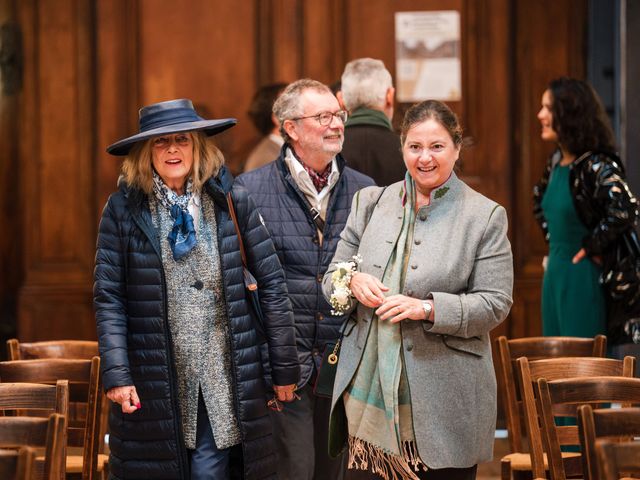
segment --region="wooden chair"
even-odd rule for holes
[[[98,345],[98,341],[70,340],[61,340],[24,343],[20,343],[16,338],[7,340],[7,344],[8,360],[15,360],[37,359],[50,358],[83,359],[90,359],[95,356],[99,356]]]
[[[41,469],[36,468],[35,474],[31,478],[41,478],[47,480],[60,480],[64,475],[64,432],[66,428],[66,420],[64,416],[53,413],[48,418],[18,417],[0,417],[0,448],[19,448],[24,446],[44,448],[44,460],[41,464]]]
[[[30,342],[20,342],[17,338],[7,340],[8,360],[42,359],[51,358],[82,359],[90,359],[99,355],[98,341],[75,340],[61,340]],[[107,467],[109,450],[105,442],[105,437],[108,432],[110,402],[103,393],[101,405],[100,420],[100,429],[99,462],[103,462]]]
[[[32,480],[32,476],[34,471],[35,451],[32,447],[23,446],[18,451],[14,450],[0,450],[0,478],[6,480]]]
[[[552,480],[564,480],[568,477],[583,475],[582,459],[578,462],[565,462],[561,453],[561,446],[571,445],[576,446],[580,445],[578,425],[564,426],[556,426],[556,416],[568,417],[572,412],[575,418],[577,411],[577,407],[582,404],[600,405],[612,402],[625,403],[640,403],[640,378],[626,378],[618,376],[598,376],[582,378],[572,378],[549,381],[545,378],[539,378],[537,388],[539,396],[544,438],[547,452],[550,476]]]
[[[53,413],[57,413],[67,417],[69,408],[69,382],[66,380],[58,380],[55,385],[51,385],[30,383],[0,383],[0,416],[7,410],[16,411],[18,415],[22,414],[22,410],[46,410],[48,414]]]
[[[626,357],[624,361],[604,358],[588,357],[572,357],[545,359],[529,361],[527,357],[522,357],[517,360],[521,393],[523,399],[526,431],[529,443],[533,476],[543,478],[548,467],[547,456],[544,452],[543,443],[544,439],[541,429],[542,422],[540,418],[541,411],[538,405],[538,398],[534,392],[534,386],[541,377],[550,380],[598,376],[617,376],[632,377],[635,366],[635,357]],[[562,457],[566,463],[580,467],[581,462],[579,453],[571,452],[563,452]]]
[[[498,386],[505,412],[510,451],[501,461],[501,476],[503,480],[510,480],[512,471],[530,472],[532,470],[529,449],[525,447],[526,440],[524,422],[524,415],[522,399],[520,395],[519,377],[513,373],[517,370],[516,360],[521,357],[528,357],[531,361],[546,358],[569,357],[604,357],[606,350],[606,336],[598,335],[594,338],[560,337],[532,337],[508,340],[504,335],[495,339],[496,363],[496,369],[498,380]]]
[[[598,459],[601,466],[600,477],[603,480],[619,480],[623,474],[635,473],[638,477],[640,474],[640,442],[617,443],[606,440],[598,440],[596,443],[596,450],[598,455]]]
[[[18,416],[45,411],[48,416],[51,413],[56,413],[68,418],[69,402],[69,382],[66,380],[58,380],[55,385],[38,384],[30,383],[0,383],[0,415],[4,415],[8,412]],[[63,448],[63,456],[66,457],[66,429],[62,438]],[[38,457],[36,462],[41,463],[47,460],[42,457]],[[6,478],[0,474],[0,479]],[[44,470],[39,465],[40,471]]]
[[[83,480],[100,478],[106,462],[106,456],[98,456],[100,411],[102,398],[100,368],[100,357],[95,357],[90,360],[66,359],[49,359],[12,361],[0,362],[0,381],[5,382],[21,382],[54,384],[59,379],[67,379],[69,383],[69,393],[70,409],[67,434],[67,445],[69,449],[66,462],[66,474],[82,474]]]
[[[595,444],[597,440],[625,437],[631,438],[640,436],[640,408],[625,408],[593,409],[591,405],[587,404],[578,406],[578,424],[583,462],[584,480],[598,480],[600,471],[597,453]]]

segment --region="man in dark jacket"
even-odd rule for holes
[[[369,58],[360,58],[347,63],[341,79],[341,98],[350,114],[345,127],[345,138],[342,154],[350,167],[372,177],[379,186],[385,186],[403,179],[406,171],[402,155],[399,136],[392,130],[391,122],[394,110],[394,90],[391,76],[382,61]]]
[[[280,122],[285,144],[278,159],[264,167],[241,175],[237,181],[248,188],[271,235],[284,270],[294,312],[298,353],[301,370],[301,381],[298,385],[299,400],[284,405],[284,412],[273,412],[278,460],[278,476],[280,480],[343,479],[345,458],[330,459],[327,453],[327,439],[330,399],[313,395],[313,384],[326,343],[337,341],[344,318],[332,315],[329,303],[324,299],[321,288],[322,277],[332,259],[341,232],[349,214],[352,197],[359,189],[373,184],[373,180],[347,167],[340,154],[342,146],[346,112],[342,111],[336,98],[324,84],[304,78],[289,85],[274,104],[274,113]]]

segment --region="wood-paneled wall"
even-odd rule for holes
[[[531,189],[541,171],[548,148],[540,140],[536,114],[543,89],[549,78],[563,74],[584,76],[585,0],[539,0],[531,3],[506,0],[181,0],[67,0],[0,0],[0,6],[13,6],[24,35],[24,84],[19,94],[0,103],[2,138],[19,138],[15,148],[3,142],[0,163],[0,220],[17,227],[18,240],[0,236],[0,251],[3,260],[0,283],[3,306],[17,297],[18,335],[24,340],[58,337],[95,338],[91,298],[93,257],[98,218],[109,193],[115,190],[120,162],[103,151],[109,143],[137,131],[137,108],[145,104],[178,97],[191,98],[205,117],[238,117],[238,126],[215,138],[233,171],[238,171],[248,150],[258,139],[246,113],[253,92],[260,84],[309,77],[328,83],[338,80],[346,61],[365,55],[381,59],[395,75],[394,12],[455,9],[461,11],[463,83],[462,101],[453,103],[474,146],[464,151],[460,174],[470,185],[503,204],[509,212],[517,278],[515,302],[511,318],[497,330],[513,336],[539,333],[540,262],[546,248],[531,216]],[[5,213],[15,197],[20,198],[20,213]],[[19,162],[9,161],[12,147]],[[13,108],[14,122],[5,114]],[[397,105],[400,114],[408,105]]]

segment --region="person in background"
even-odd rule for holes
[[[491,460],[494,440],[497,395],[489,332],[505,319],[512,305],[513,263],[507,232],[507,213],[502,206],[471,189],[453,171],[462,147],[462,130],[454,113],[442,102],[428,101],[413,105],[405,114],[401,133],[403,157],[407,170],[404,180],[385,187],[366,188],[357,193],[334,257],[323,279],[323,290],[335,309],[350,315],[342,341],[333,393],[329,440],[330,455],[348,449],[350,469],[366,470],[385,479],[474,480],[478,463]]]
[[[339,103],[341,109],[346,110],[342,97],[341,88],[342,88],[341,83],[341,79],[339,79],[330,84],[329,87],[330,89],[335,96]]]
[[[250,153],[244,166],[244,172],[250,171],[273,161],[279,156],[280,150],[284,142],[280,134],[278,122],[272,112],[273,104],[278,96],[287,85],[284,83],[275,83],[260,87],[254,95],[248,113],[254,125],[263,137]]]
[[[125,157],[118,191],[111,195],[102,213],[97,242],[94,294],[98,339],[106,394],[114,403],[110,415],[110,474],[115,478],[229,479],[232,447],[241,447],[245,479],[273,479],[276,466],[257,331],[263,330],[268,344],[275,396],[270,402],[291,401],[299,373],[292,313],[283,271],[270,237],[245,189],[233,185],[220,151],[207,139],[235,125],[236,119],[206,120],[198,116],[190,100],[182,99],[152,104],[139,110],[140,132],[108,146],[109,154]],[[247,264],[260,286],[260,304],[265,322],[260,329],[245,296],[239,241],[225,196],[230,193],[246,249]]]
[[[347,63],[341,79],[341,90],[339,94],[350,116],[345,126],[345,140],[342,153],[349,166],[373,178],[379,186],[385,186],[403,179],[405,172],[399,137],[392,129],[391,121],[393,117],[395,89],[392,84],[392,77],[382,61],[370,58],[360,58]]]
[[[314,395],[313,387],[322,354],[328,343],[336,341],[345,316],[333,314],[331,305],[324,299],[321,288],[322,277],[332,258],[341,232],[344,227],[354,194],[363,187],[373,185],[373,180],[347,167],[341,155],[347,113],[341,109],[336,98],[325,84],[310,79],[302,79],[288,85],[276,101],[272,110],[279,121],[285,142],[278,160],[238,177],[237,182],[250,192],[272,238],[284,269],[293,306],[301,378],[296,392],[300,399],[284,405],[284,411],[272,413],[277,434],[278,476],[280,480],[341,480],[345,471],[344,458],[330,459],[327,454],[327,436],[330,399]]]
[[[541,124],[541,138],[558,146],[547,162],[541,179],[534,189],[534,214],[541,227],[549,246],[542,286],[543,335],[588,337],[607,332],[611,344],[630,343],[630,332],[625,332],[625,325],[632,311],[640,309],[640,298],[626,297],[626,292],[637,292],[639,279],[635,278],[635,289],[627,283],[614,287],[611,282],[623,277],[618,256],[621,248],[629,255],[639,248],[635,227],[638,216],[637,201],[626,183],[623,164],[617,156],[613,132],[600,99],[589,84],[580,80],[562,77],[551,81],[542,96],[542,106],[537,116]],[[627,251],[626,241],[632,247],[632,251]]]

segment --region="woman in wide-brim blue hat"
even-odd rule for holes
[[[208,138],[237,124],[234,118],[206,120],[198,116],[190,100],[180,99],[150,105],[139,110],[139,132],[106,148],[112,155],[125,156],[118,191],[111,195],[104,209],[98,234],[95,273],[94,299],[104,387],[109,399],[113,401],[110,418],[110,474],[115,478],[228,479],[237,459],[242,462],[242,476],[247,479],[275,478],[275,458],[272,448],[267,391],[261,363],[260,344],[263,337],[268,347],[274,399],[291,402],[299,373],[292,313],[283,274],[272,241],[245,189],[232,186],[233,180],[223,164],[223,156]],[[230,213],[229,192],[245,248],[248,267],[260,287],[261,322],[246,299],[239,239]]]

